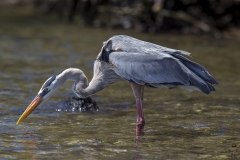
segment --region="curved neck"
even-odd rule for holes
[[[72,87],[73,92],[80,98],[83,98],[88,97],[92,95],[100,90],[104,88],[104,86],[100,87],[102,86],[98,83],[94,83],[90,82],[88,85],[88,80],[83,71],[79,69],[75,68],[70,68],[65,70],[56,77],[59,79],[59,83],[62,83],[57,85],[61,86],[65,81],[69,80],[74,81],[74,83]]]

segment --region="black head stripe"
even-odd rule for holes
[[[41,88],[45,88],[51,85],[52,82],[56,79],[56,75],[55,75],[53,76],[49,79],[49,80],[45,82],[44,86]]]
[[[43,90],[41,94],[40,92],[40,96],[42,97],[44,96],[49,92],[51,91],[49,90],[45,91],[47,90]]]

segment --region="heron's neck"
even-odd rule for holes
[[[90,84],[88,84],[88,80],[83,71],[79,69],[71,68],[64,70],[59,76],[62,80],[62,82],[64,82],[68,80],[74,81],[74,83],[72,87],[73,92],[78,96],[78,97],[83,98],[90,96],[98,91],[97,88],[96,88]]]

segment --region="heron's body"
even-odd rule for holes
[[[116,82],[125,80],[130,82],[136,101],[138,114],[137,123],[137,134],[139,135],[145,124],[142,108],[142,103],[144,86],[153,87],[162,87],[171,89],[178,86],[188,90],[198,90],[207,94],[216,89],[210,84],[218,84],[218,83],[203,66],[187,59],[184,55],[190,55],[187,52],[168,48],[147,42],[142,41],[128,36],[119,35],[112,37],[104,43],[102,48],[94,63],[94,75],[89,84],[87,78],[81,70],[70,68],[57,75],[50,78],[46,81],[40,90],[38,95],[46,95],[45,99],[49,98],[51,94],[49,94],[43,89],[47,88],[48,92],[56,90],[62,84],[67,80],[74,80],[73,91],[78,97],[82,98],[90,96],[103,89],[109,85]],[[28,114],[20,118],[18,122],[24,119]],[[29,107],[35,102],[34,100]]]

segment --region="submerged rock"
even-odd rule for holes
[[[85,98],[71,97],[69,97],[69,106],[72,107],[72,111],[78,111],[82,112],[87,111],[98,110],[99,108],[96,102],[89,97]]]

